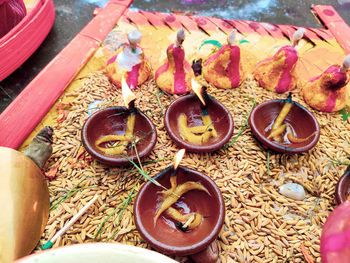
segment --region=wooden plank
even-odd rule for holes
[[[224,20],[228,23],[234,26],[240,33],[245,34],[249,34],[254,33],[256,32],[245,23],[241,23],[243,22],[239,20]]]
[[[148,20],[153,26],[157,27],[161,27],[166,26],[163,21],[159,16],[158,13],[150,12],[148,12],[140,10],[139,12],[148,19]]]
[[[180,22],[187,30],[192,31],[198,31],[200,30],[197,25],[197,23],[193,21],[190,17],[185,15],[181,15],[173,14],[177,20],[177,21],[181,21]]]
[[[200,16],[191,16],[191,18],[196,24],[197,22],[198,27],[199,27],[209,34],[210,34],[210,31],[217,31],[218,29],[216,25],[209,20],[211,19],[206,17]]]
[[[261,23],[261,24],[265,29],[272,37],[279,38],[283,38],[285,37],[280,28],[273,24],[267,23]]]
[[[279,29],[283,32],[286,37],[291,40],[293,35],[296,30],[293,26],[287,25],[277,25]]]
[[[147,18],[140,13],[139,12],[129,11],[129,10],[125,12],[125,16],[133,22],[134,24],[139,25],[150,25],[150,24]]]
[[[334,38],[334,37],[328,30],[316,28],[311,28],[309,29],[316,33],[319,37],[325,40],[329,40]]]
[[[243,23],[244,23],[249,27],[252,29],[253,29],[254,33],[258,33],[260,35],[269,36],[269,34],[261,24],[261,23],[250,21],[239,21]]]
[[[228,34],[234,30],[234,27],[230,24],[225,21],[225,20],[213,17],[208,17],[208,19],[224,32],[227,34]]]
[[[3,146],[17,149],[24,140],[42,119],[75,76],[90,58],[100,44],[99,40],[104,39],[133,0],[115,0],[109,2],[71,42],[52,60],[16,98],[5,110],[0,116],[0,146]]]
[[[180,21],[172,14],[164,13],[158,13],[158,16],[162,19],[163,23],[164,23],[169,26],[169,27],[175,31],[176,31],[183,26],[182,25]]]
[[[343,49],[348,53],[350,53],[350,28],[347,24],[332,6],[321,5],[317,5],[312,7],[313,9],[316,13],[319,18],[329,30],[337,40]]]
[[[304,28],[306,31],[305,36],[311,40],[322,40],[316,33],[309,29],[308,28]]]

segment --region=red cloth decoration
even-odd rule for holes
[[[26,8],[24,4],[23,0],[0,0],[0,38],[4,36],[24,18],[26,14]]]

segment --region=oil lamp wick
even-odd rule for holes
[[[128,105],[128,107],[127,107],[130,112],[131,113],[135,113],[136,110],[135,105],[135,99],[131,101],[130,101]]]

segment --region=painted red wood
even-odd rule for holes
[[[139,12],[148,19],[148,20],[152,25],[156,27],[160,27],[165,26],[163,20],[159,17],[158,13],[148,12],[140,10]]]
[[[145,16],[144,17],[141,13],[137,12],[129,11],[129,10],[125,12],[125,16],[133,22],[134,24],[139,25],[150,25],[150,24]]]
[[[177,20],[178,21],[188,30],[191,31],[198,31],[199,29],[196,22],[193,21],[190,17],[185,15],[181,15],[173,14]]]
[[[161,17],[162,20],[164,24],[169,26],[171,28],[176,31],[177,30],[182,27],[182,25],[180,21],[176,18],[174,14],[160,13],[158,13],[159,17]]]
[[[213,23],[211,22],[209,18],[200,16],[191,16],[191,19],[195,22],[197,23],[198,27],[202,29],[210,35],[210,31],[214,31],[218,30],[217,26]]]
[[[4,36],[0,40],[0,82],[14,71],[30,57],[40,45],[46,37],[53,25],[55,17],[54,5],[52,0],[46,0],[44,1],[39,1],[29,14],[24,17],[20,23]]]
[[[317,34],[321,39],[328,40],[333,39],[334,37],[328,30],[315,28],[311,28],[310,30],[311,30]]]
[[[294,33],[296,30],[293,26],[287,25],[277,25],[284,34],[288,39],[292,39],[292,37]]]
[[[232,24],[240,33],[244,34],[257,33],[245,23],[240,22],[242,21],[236,20],[224,20],[228,23]]]
[[[19,146],[42,119],[50,109],[58,98],[76,75],[89,59],[100,44],[99,39],[104,39],[116,23],[121,15],[125,12],[126,8],[131,4],[132,0],[128,0],[128,4],[124,1],[111,1],[90,22],[33,80],[16,98],[5,110],[0,116],[0,146],[10,147],[15,149]]]
[[[280,28],[273,24],[267,23],[261,23],[261,24],[265,29],[272,37],[279,38],[284,38],[284,36]]]
[[[241,21],[239,22],[244,23],[252,29],[253,29],[255,33],[257,33],[261,35],[269,35],[269,34],[261,24],[261,23],[250,21]]]
[[[314,40],[322,40],[316,33],[311,30],[310,30],[307,28],[305,28],[306,30],[305,36],[311,40],[311,41]]]
[[[213,17],[208,17],[208,19],[224,32],[227,34],[228,34],[234,30],[234,27],[225,21],[225,20]]]
[[[334,36],[342,47],[347,53],[350,53],[350,28],[347,24],[336,11],[332,6],[323,6],[317,5],[312,7],[314,11],[315,11],[319,18],[325,25]]]

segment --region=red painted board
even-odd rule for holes
[[[232,24],[240,33],[244,34],[248,34],[255,33],[255,31],[246,24],[241,22],[242,21],[236,20],[224,20],[228,23]]]
[[[133,22],[134,24],[139,25],[150,25],[150,24],[146,17],[141,14],[141,13],[133,11],[129,11],[125,12],[125,16]]]
[[[345,22],[332,6],[318,5],[312,7],[320,19],[325,25],[337,40],[344,50],[348,53],[350,53],[350,29],[346,22]]]
[[[163,23],[164,23],[174,30],[176,31],[177,30],[182,27],[182,25],[180,21],[174,16],[176,15],[165,13],[158,13],[159,17],[162,19]]]
[[[192,31],[198,31],[199,29],[196,22],[193,21],[190,17],[185,15],[181,15],[173,14],[177,20],[177,21],[181,21],[180,22],[187,30]]]
[[[309,29],[316,33],[319,37],[325,40],[329,40],[334,38],[334,37],[328,30],[315,28],[311,28]]]
[[[165,26],[164,22],[163,21],[159,16],[158,13],[148,12],[140,10],[139,12],[148,19],[148,20],[153,26],[157,27],[161,27]]]
[[[208,19],[224,32],[227,34],[228,34],[234,30],[234,27],[230,24],[225,21],[225,20],[213,17],[208,17]]]
[[[62,50],[34,79],[16,98],[5,110],[0,116],[0,146],[10,147],[15,149],[19,147],[20,145],[51,108],[55,102],[79,71],[89,59],[100,43],[95,39],[102,39],[104,34],[108,34],[121,15],[127,9],[126,1],[110,1],[107,5],[81,32]],[[96,30],[94,27],[98,26],[102,20],[108,21],[101,30]],[[114,20],[114,25],[112,22],[112,16]],[[132,1],[128,0],[130,5]]]
[[[261,23],[250,21],[241,21],[239,22],[244,23],[249,27],[254,30],[254,33],[258,33],[260,35],[269,35],[269,34],[262,25]]]
[[[282,32],[280,28],[273,24],[267,23],[261,23],[261,24],[265,29],[271,36],[276,38],[280,38],[280,39],[285,37]]]
[[[316,33],[309,29],[307,28],[303,28],[306,30],[305,37],[309,38],[311,40],[322,40]]]
[[[202,29],[209,34],[210,34],[210,31],[217,31],[218,29],[216,25],[210,21],[210,19],[206,17],[198,16],[191,16],[191,18],[196,24],[197,22],[198,27]]]
[[[285,35],[286,36],[291,40],[293,35],[296,30],[295,28],[289,25],[277,25],[280,29]]]

